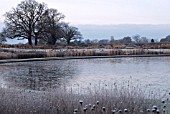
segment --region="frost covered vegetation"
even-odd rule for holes
[[[0,59],[19,59],[32,58],[36,58],[53,57],[68,57],[85,56],[106,56],[123,55],[162,55],[160,54],[164,55],[164,54],[168,55],[170,54],[170,50],[163,50],[159,49],[155,50],[150,49],[1,49],[0,52]]]
[[[155,94],[151,92],[142,91],[139,86],[134,86],[126,84],[119,85],[115,83],[111,84],[106,84],[101,84],[92,86],[91,83],[89,86],[82,88],[84,87],[79,86],[67,88],[62,88],[54,90],[44,91],[21,90],[2,88],[0,90],[0,110],[1,114],[120,114],[169,114],[168,111],[169,106],[168,105],[168,97],[161,98],[160,96]]]

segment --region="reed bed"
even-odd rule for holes
[[[65,87],[47,91],[41,91],[21,90],[23,89],[18,90],[14,89],[0,88],[0,110],[1,114],[168,114],[168,100],[163,100],[155,94],[149,92],[143,91],[137,86],[128,85],[124,84],[120,86],[116,83],[112,84],[101,83],[103,84],[93,85],[95,86],[90,85],[85,87],[80,85],[76,86],[77,87],[73,86],[66,88]]]
[[[32,58],[36,58],[53,57],[66,57],[83,56],[107,56],[124,55],[157,55],[166,54],[170,54],[170,50],[166,50],[160,49],[161,50],[144,49],[47,49],[49,50],[45,49],[13,49],[15,50],[9,49],[11,50],[5,49],[1,49],[0,52],[0,59],[19,59]]]

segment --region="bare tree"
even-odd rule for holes
[[[11,11],[7,12],[6,11],[5,18],[5,28],[8,33],[6,34],[8,38],[17,38],[28,39],[28,40],[29,45],[33,45],[32,40],[35,39],[35,43],[36,45],[37,35],[40,33],[41,29],[37,29],[36,27],[39,22],[42,18],[42,16],[46,8],[46,5],[43,3],[39,3],[34,0],[24,0],[26,1],[22,1],[17,7],[12,9]]]
[[[136,35],[132,37],[135,42],[136,43],[140,43],[140,35]]]
[[[66,41],[68,46],[69,45],[70,45],[71,40],[82,39],[82,35],[81,34],[78,30],[79,29],[73,26],[69,26],[69,25],[65,23],[64,25],[63,23],[63,37]]]
[[[63,37],[62,24],[60,21],[60,20],[64,19],[64,15],[58,12],[57,9],[47,9],[44,14],[43,17],[43,23],[40,23],[40,25],[44,25],[44,40],[48,43],[46,44],[54,45],[55,45],[55,44],[57,40],[58,39]]]
[[[141,43],[148,43],[149,41],[150,40],[146,37],[141,37],[140,40]]]

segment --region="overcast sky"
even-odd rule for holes
[[[58,11],[62,13],[66,16],[65,21],[75,25],[82,24],[98,24],[103,25],[108,24],[106,25],[115,24],[170,24],[170,13],[169,8],[170,4],[170,0],[36,0],[39,2],[43,2],[47,4],[49,8],[54,8],[58,9]],[[23,0],[0,0],[0,21],[3,21],[4,19],[2,16],[5,12],[10,10],[13,6],[14,8]]]

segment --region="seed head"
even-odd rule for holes
[[[153,107],[152,112],[156,112],[156,111]]]
[[[166,108],[166,105],[164,105],[163,108]]]
[[[165,100],[162,100],[163,105],[165,102]]]
[[[158,109],[156,105],[155,106],[154,104],[153,109],[157,110]]]
[[[78,112],[78,109],[74,109],[74,112]]]
[[[86,112],[87,110],[87,108],[83,108],[83,111]]]
[[[83,104],[83,100],[79,100],[80,105],[82,105]]]
[[[112,110],[112,114],[115,114],[116,112],[116,110]]]
[[[99,101],[96,101],[96,104],[99,105]]]
[[[147,112],[150,112],[150,109],[147,109]]]
[[[156,111],[157,114],[160,114],[160,110],[158,108]]]
[[[94,109],[92,106],[91,110],[93,111]]]
[[[124,109],[124,112],[128,112],[128,109]]]
[[[103,109],[101,110],[106,111],[106,108],[104,107],[101,108]]]
[[[120,113],[122,113],[122,110],[117,111]]]

